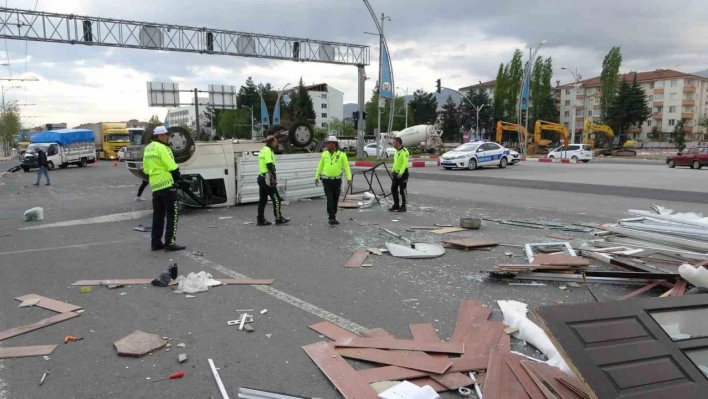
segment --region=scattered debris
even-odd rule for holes
[[[92,289],[91,287],[81,287],[80,289],[80,293],[84,294],[89,293],[93,290]]]
[[[465,231],[466,229],[458,227],[445,227],[443,228],[429,231],[432,233],[440,235],[443,234],[453,233],[458,232]]]
[[[192,295],[185,295],[185,298],[192,299],[192,298],[196,298],[196,296]]]
[[[160,378],[161,379],[152,380],[152,382],[156,382],[166,380],[180,379],[184,377],[185,373],[181,371],[176,373],[169,375],[171,376]]]
[[[66,344],[69,342],[74,342],[78,341],[83,340],[83,337],[78,337],[71,335],[67,335],[64,339],[64,343]]]
[[[177,347],[181,348],[185,348],[186,346],[186,344],[182,343],[180,343],[176,345]]]
[[[254,222],[250,221],[246,221],[248,222],[245,222],[242,224],[247,225],[254,224]]]
[[[420,259],[424,259],[440,257],[445,253],[445,249],[440,244],[424,243],[412,243],[408,246],[392,243],[386,243],[387,248],[392,256],[401,258]]]
[[[373,267],[373,264],[362,264],[361,267]]]
[[[178,267],[176,263],[170,265],[154,279],[150,282],[153,286],[162,287],[167,287],[171,281],[177,278],[178,271]]]
[[[454,225],[450,224],[435,224],[435,226],[441,228],[445,228],[454,227]]]
[[[568,282],[570,283],[567,283],[567,287],[568,286],[575,288],[579,288],[582,286],[578,283],[572,282]]]
[[[204,271],[197,273],[190,273],[186,278],[182,275],[176,277],[175,281],[178,283],[178,288],[173,292],[177,293],[192,294],[208,291],[209,287],[213,287],[222,285],[221,281],[214,280],[211,274]]]
[[[377,398],[384,399],[440,399],[439,395],[435,392],[435,390],[428,385],[420,387],[408,381],[404,381],[379,394]]]
[[[546,286],[546,284],[540,283],[508,283],[509,286],[533,286],[531,287],[540,286]]]
[[[178,357],[178,363],[182,363],[186,362],[188,358],[186,354],[179,354]]]
[[[44,383],[47,376],[48,375],[50,374],[49,371],[45,371],[42,376],[40,380],[39,384],[41,387]]]
[[[31,221],[42,221],[44,218],[44,211],[42,207],[36,207],[28,210],[24,212],[24,221],[28,222]]]
[[[193,251],[192,253],[193,255],[202,257],[206,255],[202,252],[198,251]]]
[[[262,315],[268,312],[268,310],[266,309],[262,309],[264,310],[260,311],[261,316]]]
[[[471,249],[491,247],[499,246],[497,242],[487,240],[471,238],[464,238],[462,239],[444,240],[443,243],[467,251]]]
[[[376,256],[381,256],[383,255],[381,251],[379,249],[373,248],[367,248],[366,250],[371,254],[378,255]]]
[[[150,232],[152,231],[152,227],[148,226],[144,226],[141,224],[140,224],[132,229],[135,231],[144,232]]]
[[[84,312],[86,310],[81,309],[74,312],[75,313],[80,314]]]
[[[239,388],[238,398],[249,399],[305,399],[307,398],[291,396],[280,393],[257,390],[245,388]]]
[[[0,348],[0,359],[6,359],[19,358],[39,356],[44,356],[45,358],[49,355],[56,349],[57,345],[39,345],[37,346],[11,347],[6,347]]]
[[[266,337],[269,338],[273,335],[271,334],[266,334]]]
[[[209,364],[223,399],[229,399],[229,396],[220,378],[217,370],[212,359],[208,359],[208,364]]]
[[[227,217],[219,217],[219,220],[224,220],[231,219],[234,217],[230,216],[225,216]]]
[[[571,235],[561,235],[553,234],[549,234],[545,237],[556,239],[563,241],[570,241],[574,239],[575,237]]]
[[[18,308],[29,307],[30,307],[34,306],[38,304],[40,300],[40,298],[33,298],[29,299],[23,300],[23,302],[18,305]]]
[[[255,330],[250,324],[246,324],[245,326],[244,324],[244,330],[246,330],[248,332],[254,332]]]
[[[368,256],[369,252],[365,249],[360,248],[356,250],[352,256],[347,262],[344,267],[347,268],[359,268]]]
[[[119,356],[130,357],[142,357],[159,349],[163,348],[167,345],[167,341],[155,334],[150,334],[137,330],[136,331],[117,341],[114,344]]]
[[[244,313],[241,318],[239,322],[239,330],[243,330],[245,322],[246,322],[247,317],[249,317],[250,316],[246,313]]]
[[[13,328],[0,332],[0,341],[20,335],[45,327],[79,316],[79,314],[72,312],[67,312],[65,313],[61,313],[28,325]]]
[[[465,218],[460,218],[460,227],[471,230],[475,230],[480,229],[482,224],[482,220],[477,218],[473,218],[463,217]]]

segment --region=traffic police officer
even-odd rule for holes
[[[168,130],[163,126],[158,126],[154,129],[152,142],[145,147],[143,158],[143,170],[149,177],[149,182],[152,190],[153,216],[151,235],[152,235],[152,250],[178,251],[187,248],[176,243],[176,236],[178,221],[178,201],[175,183],[180,177],[178,165],[175,163],[173,153],[167,144],[169,139]],[[163,244],[163,230],[165,233]]]
[[[277,189],[277,182],[274,149],[278,143],[274,136],[268,136],[266,139],[266,145],[260,151],[258,155],[259,173],[257,180],[259,188],[259,197],[257,221],[257,226],[267,226],[273,224],[266,220],[264,214],[269,196],[273,204],[273,208],[276,225],[287,224],[290,220],[282,216],[281,211],[281,198]]]
[[[392,144],[396,150],[394,157],[392,182],[391,191],[394,202],[393,206],[388,210],[394,212],[406,212],[407,194],[407,184],[409,175],[408,171],[409,155],[408,149],[404,148],[400,137],[393,137]],[[400,200],[403,202],[399,202],[399,190],[400,192]]]
[[[338,139],[334,136],[330,136],[326,141],[327,150],[322,153],[321,159],[316,172],[315,183],[318,186],[321,178],[325,195],[327,199],[327,210],[330,225],[338,225],[339,223],[336,219],[339,197],[341,192],[342,178],[343,170],[346,174],[348,186],[352,185],[352,176],[348,160],[346,154],[339,150],[339,144]]]

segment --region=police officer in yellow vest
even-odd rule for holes
[[[393,137],[392,144],[396,150],[394,157],[394,163],[392,169],[393,173],[391,191],[394,202],[393,206],[388,210],[394,212],[406,212],[407,194],[407,184],[409,175],[408,171],[409,153],[408,149],[404,148],[400,137]],[[403,202],[399,202],[399,190],[400,192],[400,200]]]
[[[316,186],[322,180],[324,190],[327,200],[327,210],[330,225],[338,225],[339,223],[336,218],[339,198],[341,192],[342,180],[342,173],[346,173],[347,182],[350,187],[352,183],[352,176],[348,160],[346,154],[339,150],[339,144],[338,139],[334,136],[330,136],[326,141],[327,150],[322,153],[321,159],[316,172],[315,181]]]
[[[257,178],[259,189],[259,197],[257,221],[257,226],[267,226],[273,224],[266,220],[264,214],[269,196],[273,204],[273,208],[276,225],[287,224],[290,220],[282,216],[281,211],[281,198],[277,189],[277,181],[274,150],[277,144],[277,139],[273,136],[266,137],[266,145],[260,151],[258,156],[259,168],[259,175]]]
[[[180,177],[179,169],[174,160],[173,153],[167,144],[169,139],[168,130],[163,126],[158,126],[154,129],[152,142],[145,147],[143,158],[143,170],[149,177],[149,181],[152,191],[153,212],[152,231],[152,250],[178,251],[187,248],[176,243],[176,236],[178,221],[178,201],[175,183]],[[166,229],[163,243],[163,232],[165,228],[165,218],[166,220]]]

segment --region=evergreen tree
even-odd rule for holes
[[[437,100],[434,93],[428,93],[421,89],[419,89],[414,92],[414,96],[413,100],[409,102],[410,112],[413,112],[413,117],[414,125],[427,124],[434,124],[437,119]],[[368,114],[367,117],[370,118],[372,114]]]
[[[515,51],[511,61],[504,69],[506,86],[505,88],[506,92],[504,106],[504,116],[507,121],[511,121],[516,120],[518,114],[519,96],[522,87],[523,71],[523,66],[522,59],[523,53],[517,49]]]
[[[244,105],[250,107],[258,107],[260,104],[260,98],[257,91],[258,87],[254,83],[251,76],[249,76],[246,81],[244,85],[240,87],[239,92],[237,95],[237,105],[240,106]],[[255,108],[254,113],[255,115]]]
[[[313,124],[316,118],[313,102],[304,84],[302,77],[301,77],[297,88],[292,91],[292,96],[290,100],[290,104],[288,106],[288,112],[293,122],[305,121]]]
[[[456,103],[449,95],[444,106],[443,104],[441,115],[440,114],[442,129],[443,130],[442,137],[443,141],[449,142],[454,141],[459,142],[461,138],[460,131],[461,124],[460,121],[460,113]]]
[[[612,127],[616,135],[626,134],[629,128],[634,127],[639,127],[650,117],[651,112],[648,106],[648,102],[645,94],[637,82],[635,73],[634,82],[630,85],[624,78],[620,83],[615,96],[604,118],[608,125]]]
[[[491,132],[495,130],[495,119],[494,121],[495,106],[488,94],[485,90],[471,90],[465,97],[460,104],[460,118],[463,129],[472,131],[476,130],[477,124],[477,113],[476,108],[472,106],[481,107],[479,114],[479,125],[480,131],[485,133],[486,138],[492,138]]]
[[[671,139],[672,142],[676,144],[679,152],[683,151],[685,148],[685,134],[684,127],[686,120],[682,118],[675,126]]]
[[[163,125],[163,124],[160,120],[157,114],[153,114],[148,121],[147,125],[145,129],[146,130],[146,134],[152,134],[157,126]]]
[[[604,117],[609,111],[618,90],[618,78],[619,72],[622,62],[622,56],[619,47],[613,47],[604,60],[602,72],[600,77],[601,87],[601,112]]]
[[[505,64],[501,63],[498,71],[495,83],[494,92],[494,123],[504,120],[504,106],[505,100],[507,93],[506,89],[507,85],[506,78],[504,71],[504,65]]]
[[[551,122],[557,122],[559,117],[552,94],[552,85],[551,81],[553,73],[552,60],[549,56],[545,61],[541,57],[538,57],[535,64],[530,85],[530,96],[529,125],[531,126],[538,120],[543,120]]]

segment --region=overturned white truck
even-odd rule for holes
[[[259,198],[259,188],[257,182],[259,171],[257,154],[265,144],[248,140],[234,141],[229,140],[214,142],[196,142],[184,138],[181,134],[170,127],[170,145],[177,143],[175,158],[178,163],[183,182],[178,185],[178,192],[182,203],[187,206],[196,207],[224,207],[257,202]],[[321,153],[301,153],[276,155],[276,164],[278,179],[278,188],[283,200],[295,201],[301,199],[323,196],[322,188],[314,185],[314,177]],[[130,172],[140,179],[148,180],[142,170],[142,158],[144,146],[131,146],[126,153],[126,165]]]

